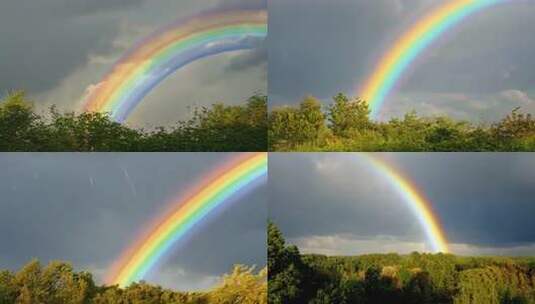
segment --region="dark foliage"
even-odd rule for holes
[[[360,303],[371,304],[380,303],[419,304],[436,303],[475,304],[535,303],[535,258],[479,257],[460,257],[449,254],[429,254],[413,253],[409,255],[387,254],[377,254],[342,257],[329,257],[321,255],[300,255],[296,246],[286,246],[282,234],[273,223],[269,223],[268,238],[268,258],[269,272],[268,279],[269,303],[308,303],[312,304],[325,303]]]
[[[341,93],[333,97],[333,103],[323,110],[319,101],[312,97],[306,97],[298,107],[285,106],[273,109],[269,114],[269,151],[535,151],[535,121],[529,114],[520,113],[518,108],[513,110],[510,115],[498,122],[487,126],[473,124],[463,121],[458,121],[445,117],[419,117],[413,112],[406,114],[402,119],[394,118],[387,122],[370,121],[368,104],[360,99],[352,100]]]
[[[102,113],[60,114],[53,107],[48,115],[42,116],[35,113],[22,92],[16,92],[9,95],[0,104],[0,151],[51,151],[55,152],[70,151],[125,151],[267,151],[267,96],[252,96],[244,106],[226,106],[217,103],[210,108],[198,108],[190,120],[177,123],[175,127],[167,129],[162,127],[149,131],[134,129],[112,121],[109,116]]]

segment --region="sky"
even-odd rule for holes
[[[201,179],[235,156],[231,153],[146,153],[141,154],[115,153],[84,154],[80,153],[18,153],[0,155],[0,194],[0,239],[3,244],[0,249],[0,269],[16,270],[33,258],[37,258],[44,264],[51,260],[71,261],[76,270],[90,270],[100,284],[108,268],[151,222],[169,208],[169,204]],[[265,226],[267,213],[266,186],[260,186],[233,202],[229,206],[203,222],[185,242],[181,242],[145,280],[177,290],[194,290],[210,288],[219,282],[221,275],[230,272],[234,264],[256,265],[258,269],[266,266]]]
[[[379,119],[401,116],[408,111],[414,110],[423,115],[447,115],[460,119],[482,122],[493,121],[502,117],[517,106],[528,112],[535,111],[535,61],[532,56],[535,51],[535,36],[531,34],[535,25],[535,2],[528,0],[515,0],[489,8],[469,17],[441,37],[414,62],[402,78],[399,85],[387,99],[379,114]],[[358,96],[359,88],[370,74],[385,50],[413,23],[443,1],[433,0],[269,0],[269,92],[271,107],[298,103],[304,96],[313,95],[327,104],[336,93],[342,92],[352,96]]]
[[[277,224],[289,242],[298,246],[302,252],[335,255],[354,255],[370,253],[429,251],[429,246],[422,228],[414,214],[388,181],[367,159],[358,153],[271,153],[269,160],[270,171],[269,194],[269,218]],[[428,198],[441,224],[450,249],[453,253],[463,255],[535,255],[535,223],[532,219],[535,209],[533,202],[535,175],[532,169],[535,164],[535,156],[531,154],[513,153],[383,153],[376,156],[391,163],[417,186],[421,193]]]
[[[36,2],[31,0],[0,1],[0,97],[12,90],[25,90],[39,111],[44,113],[52,104],[62,111],[80,111],[83,99],[89,88],[99,83],[117,60],[134,44],[159,28],[182,18],[191,16],[206,10],[226,8],[266,7],[266,0],[113,0],[101,1],[79,0],[45,0]],[[191,116],[191,108],[221,102],[228,104],[241,104],[255,93],[267,93],[267,50],[262,46],[255,50],[231,52],[196,62],[174,73],[147,96],[128,121],[130,125],[144,127],[170,125]]]

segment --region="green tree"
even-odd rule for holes
[[[236,265],[233,270],[232,273],[224,276],[221,285],[211,292],[210,297],[210,303],[225,304],[241,303],[246,304],[267,304],[268,297],[267,294],[267,269],[261,270],[258,274],[254,274],[254,267],[248,267],[241,265]]]
[[[98,113],[59,113],[53,106],[47,116],[36,115],[32,105],[23,92],[12,92],[0,104],[0,151],[82,151],[86,152],[103,151],[261,151],[267,151],[267,97],[262,95],[251,96],[244,105],[228,106],[217,104],[205,108],[195,109],[193,117],[185,121],[180,121],[174,126],[169,128],[157,127],[150,130],[135,129],[113,121],[108,114]]]
[[[332,98],[334,102],[328,108],[328,115],[329,127],[332,131],[334,135],[344,137],[349,137],[358,133],[369,129],[372,125],[369,119],[370,110],[367,103],[361,99],[350,100],[346,95],[340,93]]]
[[[410,279],[406,286],[404,288],[405,295],[407,303],[422,304],[429,304],[436,303],[434,298],[433,291],[433,286],[428,272],[416,272]]]
[[[42,122],[40,122],[40,117],[33,112],[33,104],[27,100],[23,91],[16,91],[9,94],[0,104],[0,151],[32,151],[41,147],[46,139],[41,130],[45,129]]]
[[[288,303],[300,303],[304,296],[302,292],[303,286],[303,281],[306,277],[306,271],[305,266],[301,260],[299,252],[296,246],[286,246],[285,241],[279,229],[270,221],[268,225],[268,302],[277,304]]]
[[[0,271],[0,304],[7,304],[14,303],[17,297],[18,291],[14,281],[14,274],[9,271]]]

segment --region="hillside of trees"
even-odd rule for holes
[[[40,303],[53,304],[213,304],[232,304],[236,303],[253,304],[267,304],[267,269],[256,272],[251,268],[241,265],[235,266],[232,272],[224,276],[218,286],[209,291],[203,292],[178,292],[145,283],[146,282],[135,283],[124,289],[116,286],[97,286],[89,272],[75,272],[70,264],[62,262],[52,262],[43,267],[37,260],[33,260],[16,272],[6,271],[0,271],[0,304],[36,304]]]
[[[370,112],[366,102],[358,98],[352,99],[342,94],[338,94],[333,99],[332,103],[324,108],[315,97],[307,97],[296,107],[289,106],[274,108],[269,112],[269,151],[535,151],[535,121],[530,114],[524,114],[517,108],[499,122],[486,125],[477,125],[464,121],[457,121],[447,117],[420,117],[414,112],[408,113],[402,118],[395,118],[386,122],[372,121],[369,116]]]
[[[13,92],[0,101],[0,151],[23,151],[34,152],[49,151],[53,152],[74,151],[86,152],[101,151],[147,151],[167,151],[171,152],[182,151],[267,151],[267,97],[260,95],[251,96],[243,106],[228,106],[216,104],[209,108],[197,108],[190,120],[178,122],[174,127],[168,128],[160,127],[152,130],[134,129],[113,121],[107,114],[95,113],[60,113],[53,107],[45,115],[37,114],[23,92]]]
[[[442,303],[467,304],[476,304],[535,303],[535,258],[483,257],[464,257],[447,254],[427,254],[415,252],[409,255],[387,254],[376,254],[340,257],[317,255],[302,255],[296,246],[287,245],[281,232],[273,223],[269,223],[268,232],[268,300],[270,304],[293,303],[325,304],[330,303],[361,303],[438,304]]]

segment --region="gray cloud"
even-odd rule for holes
[[[425,242],[423,231],[410,209],[389,183],[364,159],[357,153],[308,154],[280,154],[270,155],[269,216],[280,226],[289,239],[309,248],[316,248],[321,244],[331,244],[334,238],[341,249],[351,250],[350,244],[360,244],[367,247],[354,248],[355,252],[387,250],[397,243],[401,251],[411,248],[421,248]],[[480,247],[482,252],[513,252],[512,247],[524,253],[535,244],[535,226],[530,218],[535,210],[532,203],[534,174],[529,170],[535,161],[529,154],[472,154],[468,153],[436,154],[405,153],[401,154],[382,154],[378,156],[388,159],[416,184],[428,198],[441,221],[449,242],[459,249],[459,253],[476,252]],[[324,249],[333,249],[335,245]]]
[[[267,9],[268,1],[266,0],[220,0],[217,6],[221,8],[228,9],[236,8],[243,9]]]
[[[511,112],[514,108],[519,108],[524,112],[534,113],[535,109],[535,101],[528,92],[517,90],[506,90],[487,94],[470,94],[459,92],[433,93],[427,92],[402,93],[394,94],[390,97],[390,102],[380,113],[380,118],[386,118],[400,115],[400,113],[406,113],[410,111],[416,111],[427,115],[440,116],[446,114],[457,119],[470,120],[474,120],[482,122],[494,122],[501,119]]]
[[[267,50],[265,42],[260,42],[258,48],[246,53],[241,56],[233,58],[227,65],[225,68],[225,72],[243,71],[253,67],[257,67],[261,66],[263,69],[267,70]]]
[[[57,4],[53,3],[48,3],[45,5],[53,5],[48,7],[54,9],[61,8],[71,13],[78,15],[84,15],[93,14],[97,12],[113,10],[118,9],[123,9],[133,5],[137,5],[141,3],[146,0],[112,0],[104,1],[80,0],[76,1],[64,0],[56,0]]]
[[[72,261],[77,268],[93,270],[101,278],[105,271],[124,249],[128,247],[152,220],[167,209],[170,201],[191,187],[201,178],[229,158],[231,154],[211,153],[197,154],[189,153],[167,154],[55,154],[5,154],[1,156],[0,190],[2,197],[0,204],[0,239],[6,244],[0,252],[0,268],[16,269],[35,256],[44,262],[57,259]],[[201,288],[222,274],[228,272],[235,263],[263,266],[265,262],[265,226],[266,210],[265,187],[261,187],[232,203],[232,206],[223,210],[202,223],[187,240],[178,244],[172,254],[148,277],[148,281],[179,289]]]
[[[58,0],[36,1],[24,0],[20,1],[3,1],[0,5],[0,31],[2,55],[0,59],[0,88],[2,92],[12,89],[24,89],[34,93],[49,89],[57,85],[59,81],[68,75],[85,62],[89,53],[105,53],[110,51],[113,47],[111,42],[117,33],[118,27],[117,19],[113,14],[118,9],[127,9],[140,4],[142,0],[128,1],[98,1],[76,0],[72,1]]]

